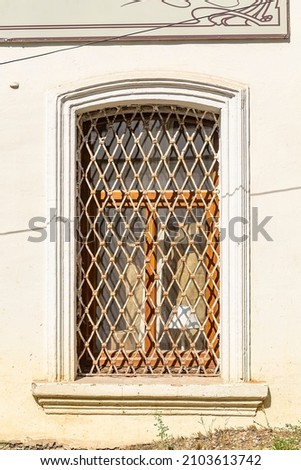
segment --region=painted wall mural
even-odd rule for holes
[[[42,2],[38,0],[23,0],[20,6],[19,0],[0,0],[0,41],[36,41],[48,39],[59,41],[69,41],[93,39],[113,40],[156,39],[201,39],[289,38],[289,0],[109,0],[52,0],[52,2]]]
[[[264,26],[270,23],[279,25],[280,21],[280,10],[279,1],[271,0],[228,0],[220,1],[204,0],[198,2],[198,6],[194,7],[192,1],[188,0],[176,0],[172,1],[166,0],[159,0],[164,4],[170,7],[177,8],[189,8],[192,17],[195,22],[200,23],[204,26],[227,26],[236,25],[247,26],[253,23],[260,26]],[[145,3],[154,4],[153,0],[133,0],[122,5],[127,6],[137,3]]]

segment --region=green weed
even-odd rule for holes
[[[174,439],[169,435],[169,428],[163,421],[162,416],[163,415],[159,414],[155,416],[155,421],[156,421],[154,425],[157,429],[157,438],[159,439],[160,443],[160,447],[163,449],[170,449],[170,450],[174,449],[174,445],[173,443]]]

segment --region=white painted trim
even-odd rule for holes
[[[58,215],[73,221],[75,214],[75,156],[76,152],[75,123],[76,114],[117,104],[142,103],[167,103],[217,111],[221,113],[221,146],[220,151],[221,167],[221,227],[227,227],[231,217],[243,217],[249,219],[248,89],[240,84],[218,81],[211,78],[195,77],[187,79],[161,78],[140,78],[122,79],[84,86],[77,88],[71,87],[53,94],[49,98],[49,132],[48,173],[49,188],[48,209],[56,207]],[[236,383],[250,380],[249,297],[249,241],[242,243],[235,243],[227,237],[221,244],[221,378],[223,382],[232,382]],[[76,321],[75,302],[75,244],[72,236],[69,244],[63,242],[64,233],[63,224],[55,224],[55,230],[57,243],[49,242],[48,286],[48,374],[46,378],[48,382],[72,382],[76,379],[75,340]]]

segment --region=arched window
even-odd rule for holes
[[[127,79],[87,86],[83,83],[76,89],[61,90],[49,99],[49,190],[48,197],[50,214],[56,208],[57,216],[48,245],[48,353],[45,380],[34,384],[32,393],[47,413],[152,414],[155,410],[175,414],[197,414],[253,416],[269,392],[266,385],[250,382],[249,293],[249,257],[248,234],[243,233],[248,219],[248,110],[247,89],[240,84],[220,83],[212,79],[173,78]],[[75,236],[66,241],[63,221],[75,222]],[[237,222],[234,241],[228,229],[233,220]]]
[[[219,117],[217,113],[186,107],[149,104],[136,106],[121,106],[82,114],[78,120],[77,185],[77,215],[79,222],[77,307],[78,375],[110,373],[141,374],[184,374],[217,375],[219,371],[219,201],[218,197],[219,167],[218,157],[219,141]]]

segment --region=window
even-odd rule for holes
[[[248,217],[248,112],[247,89],[241,85],[200,77],[180,78],[128,78],[89,86],[80,82],[77,89],[61,88],[49,98],[48,197],[49,211],[55,207],[58,216],[74,222],[80,234],[65,242],[65,224],[57,223],[48,244],[48,322],[47,370],[43,379],[33,383],[33,395],[46,413],[107,414],[152,414],[159,409],[162,413],[252,416],[268,394],[267,385],[250,382],[249,291],[249,242],[238,243],[231,240],[226,231],[232,217]]]
[[[77,215],[80,221],[79,231],[84,238],[78,245],[77,265],[78,269],[78,325],[77,329],[78,375],[110,373],[139,374],[184,374],[217,375],[219,371],[219,236],[218,167],[219,115],[212,112],[176,106],[161,106],[147,104],[143,106],[124,106],[82,114],[78,121],[77,184]]]

